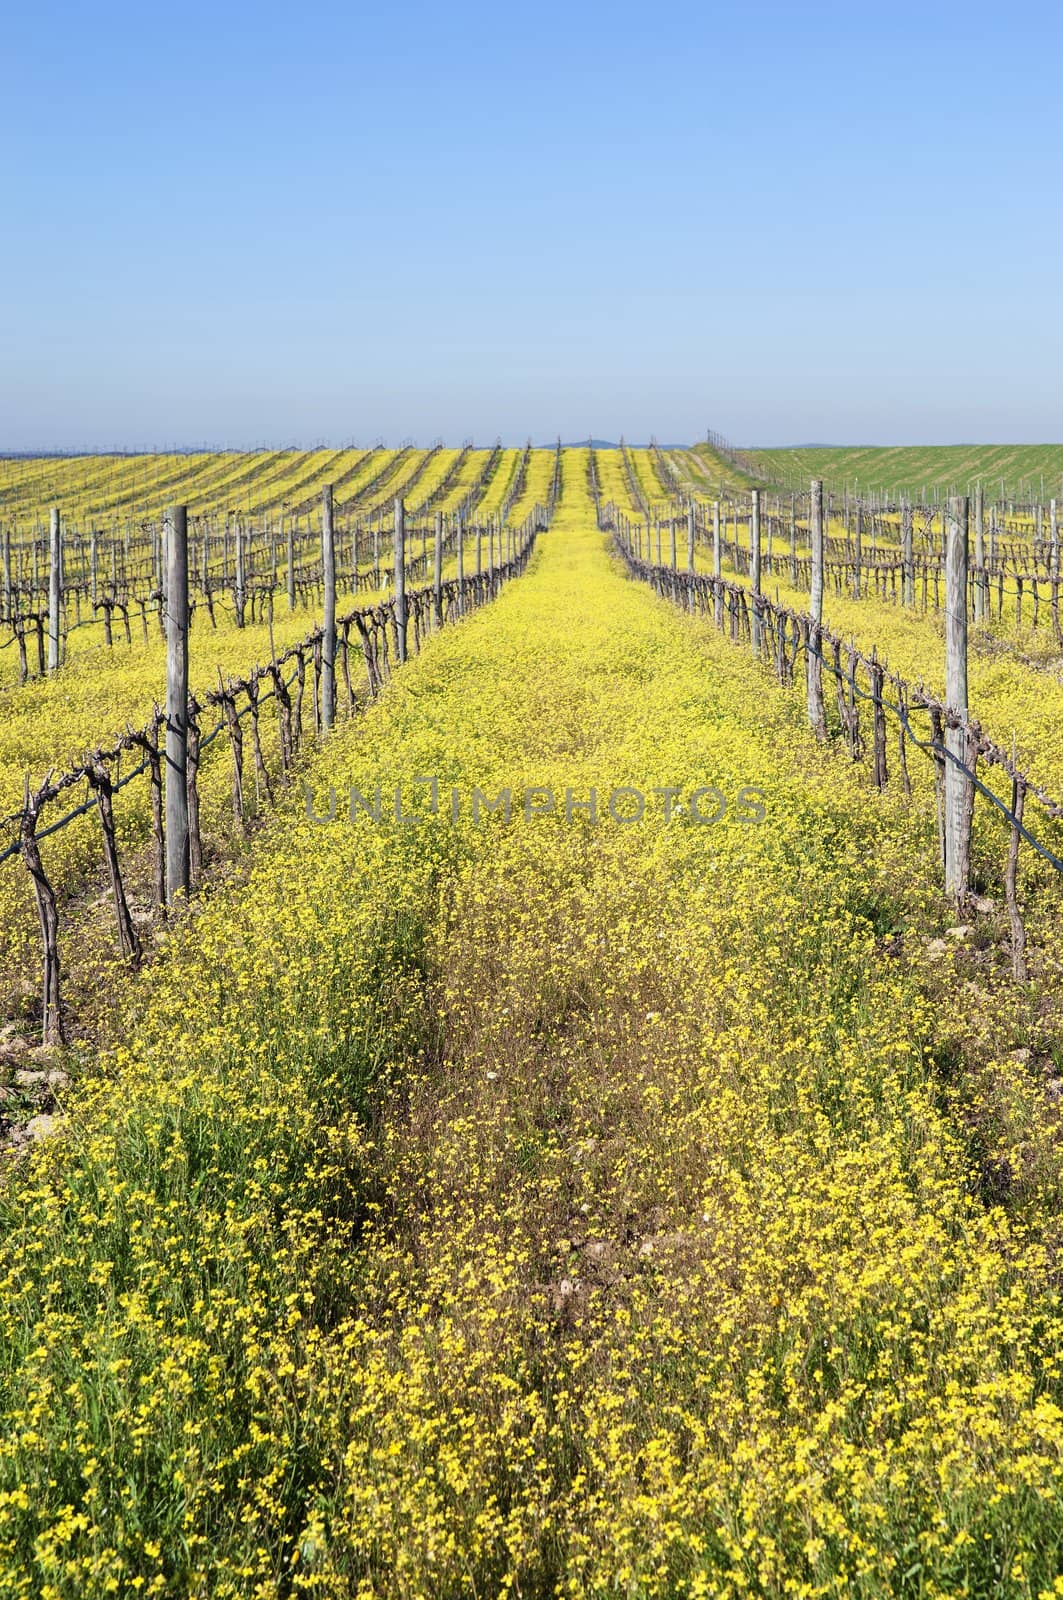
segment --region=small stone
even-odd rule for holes
[[[43,1070],[23,1068],[15,1071],[14,1079],[15,1084],[19,1089],[32,1090],[44,1087],[49,1074]]]
[[[45,1074],[45,1084],[52,1091],[60,1090],[66,1087],[69,1082],[69,1073],[56,1067]]]
[[[42,1043],[28,1049],[26,1053],[28,1059],[42,1066],[52,1063],[57,1059],[59,1053],[56,1046]]]
[[[948,952],[949,947],[945,939],[938,938],[929,942],[927,949],[927,955],[932,958],[940,957]]]
[[[1009,1052],[1009,1058],[1020,1064],[1028,1064],[1032,1058],[1032,1051],[1026,1047],[1021,1047]]]
[[[25,1135],[30,1140],[39,1140],[50,1136],[55,1130],[58,1120],[56,1116],[42,1113],[35,1116],[28,1121],[25,1126]]]
[[[952,927],[946,930],[946,937],[959,941],[967,940],[971,935],[973,931],[973,926],[964,924]]]
[[[992,915],[998,911],[998,902],[990,897],[974,895],[969,898],[969,904],[976,913],[983,915]]]

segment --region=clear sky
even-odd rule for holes
[[[40,0],[5,10],[0,118],[0,449],[372,441],[616,437],[690,442],[712,425],[738,444],[1060,441],[1063,364],[1063,12],[1058,4],[694,4],[436,5],[56,3]]]

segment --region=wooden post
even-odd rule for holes
[[[790,547],[791,585],[796,588],[798,579],[797,568],[797,536],[796,497],[792,491],[790,498],[790,521],[789,525]]]
[[[990,570],[995,573],[998,565],[998,529],[997,510],[994,506],[990,512],[990,537],[989,560]]]
[[[974,604],[974,617],[976,622],[983,622],[985,618],[986,591],[984,581],[985,552],[984,535],[983,497],[982,485],[978,483],[975,490],[974,505],[975,561]]]
[[[811,554],[810,607],[811,624],[809,631],[807,666],[807,710],[809,725],[820,739],[826,736],[826,724],[822,688],[822,642],[824,533],[823,528],[823,481],[814,478],[811,482],[809,508],[809,537]]]
[[[166,519],[166,607],[167,645],[165,827],[166,851],[166,898],[171,904],[176,894],[189,892],[189,823],[187,781],[188,658],[188,575],[187,506],[173,506]]]
[[[913,606],[915,597],[913,546],[913,509],[907,498],[901,506],[903,582],[902,591],[905,606]]]
[[[333,486],[327,485],[323,488],[322,507],[322,560],[324,591],[324,611],[322,641],[322,658],[321,716],[323,730],[331,729],[334,723],[336,690],[335,669],[336,641],[336,564],[333,515]]]
[[[676,521],[673,516],[670,520],[670,564],[672,571],[677,571],[677,536]]]
[[[465,535],[463,514],[460,509],[456,513],[456,546],[457,568],[457,586],[458,590],[457,605],[458,616],[462,615],[464,611],[464,539]]]
[[[695,570],[695,511],[693,502],[688,506],[687,519],[687,572],[693,574]]]
[[[407,626],[405,572],[405,510],[402,495],[395,498],[394,537],[395,601],[395,626],[397,658],[400,664],[405,662],[407,657]],[[480,530],[478,529],[477,539],[478,573],[480,569]]]
[[[436,628],[441,627],[443,622],[442,595],[443,514],[438,510],[435,515],[434,540],[433,595],[434,616]]]
[[[1057,640],[1061,638],[1061,631],[1059,617],[1059,592],[1060,562],[1057,502],[1054,497],[1050,503],[1050,560],[1051,606],[1054,632]]]
[[[722,628],[724,604],[722,582],[722,553],[720,503],[718,499],[713,502],[713,568],[714,576],[717,581],[715,599],[715,623],[718,628]]]
[[[968,716],[967,648],[968,506],[967,496],[953,496],[948,503],[946,565],[946,707],[966,723]],[[961,900],[968,889],[970,848],[967,774],[954,763],[967,761],[967,743],[965,729],[946,727],[944,738],[946,750],[953,759],[946,758],[944,779],[945,793],[945,891]]]
[[[750,585],[752,593],[751,620],[751,648],[754,655],[760,654],[762,625],[760,609],[758,603],[761,587],[761,542],[760,491],[754,488],[751,492],[750,548]]]
[[[61,577],[61,524],[59,507],[51,507],[50,523],[49,605],[48,610],[48,671],[53,672],[58,668],[60,643]]]
[[[245,611],[245,560],[243,528],[238,515],[234,518],[235,560],[234,600],[236,623],[239,628],[244,627]]]
[[[286,537],[286,588],[288,608],[289,612],[294,611],[296,594],[295,585],[295,557],[294,534],[294,518],[290,516],[287,518]]]

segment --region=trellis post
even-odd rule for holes
[[[397,658],[401,664],[407,659],[407,632],[405,550],[405,509],[402,495],[395,498],[394,535],[395,605],[395,622]],[[478,529],[478,571],[479,567],[479,533]]]
[[[823,485],[821,479],[812,479],[810,490],[809,517],[809,533],[811,557],[810,602],[811,625],[809,630],[807,668],[807,711],[810,728],[821,738],[827,733],[822,688],[822,658],[821,635],[823,609],[824,553],[823,509]]]
[[[751,647],[754,655],[759,655],[761,647],[761,631],[762,625],[760,608],[758,604],[761,590],[761,539],[760,492],[755,487],[751,492],[750,544],[750,585],[752,593],[751,624]]]
[[[902,503],[901,515],[902,537],[903,599],[905,606],[910,607],[914,605],[915,592],[914,579],[913,534],[913,509],[911,504],[906,498]]]
[[[62,550],[60,509],[53,505],[50,515],[50,549],[48,627],[48,671],[53,672],[59,667],[61,591],[61,554]]]
[[[167,646],[165,824],[166,853],[166,898],[171,904],[176,894],[189,891],[189,823],[187,782],[188,656],[188,575],[187,506],[171,507],[165,522],[166,544],[166,612]]]
[[[442,606],[442,564],[443,542],[443,515],[441,511],[435,513],[434,536],[433,599],[435,621],[437,628],[442,626],[443,619]]]
[[[946,528],[946,708],[966,724],[968,715],[967,637],[967,594],[969,523],[969,503],[966,495],[949,498]],[[944,741],[947,754],[945,766],[945,891],[961,900],[968,889],[970,848],[968,793],[969,778],[958,762],[966,764],[967,746],[965,727],[945,727]]]
[[[335,720],[336,591],[336,565],[333,508],[333,486],[327,484],[322,491],[322,558],[324,593],[324,610],[322,640],[322,671],[321,704],[322,725],[325,730],[331,729]]]

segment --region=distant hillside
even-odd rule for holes
[[[763,479],[787,487],[805,487],[810,477],[820,477],[832,488],[883,492],[892,499],[904,493],[915,498],[952,493],[968,493],[980,480],[989,494],[1006,498],[1063,498],[1063,445],[957,445],[943,446],[872,447],[801,446],[779,449],[755,449],[747,452]]]

